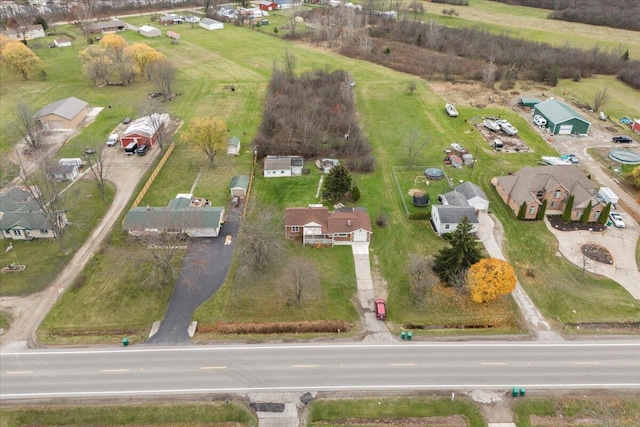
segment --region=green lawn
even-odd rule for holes
[[[430,397],[420,398],[394,398],[316,400],[311,405],[308,421],[310,426],[331,426],[333,421],[349,419],[356,423],[351,425],[357,425],[358,420],[362,420],[362,425],[369,425],[368,421],[374,420],[378,421],[375,425],[385,425],[403,418],[462,416],[470,427],[484,427],[485,423],[479,410],[470,400],[463,398],[457,398],[452,402],[450,398]],[[336,422],[336,426],[345,424]],[[429,425],[427,419],[424,425]]]
[[[157,425],[203,426],[202,425],[223,427],[231,425],[238,426],[257,426],[258,422],[254,415],[243,405],[233,402],[214,402],[201,403],[151,403],[123,405],[103,405],[30,407],[26,408],[12,407],[8,406],[0,409],[0,427],[15,427],[27,425],[38,425],[42,426],[55,425]]]
[[[10,264],[14,262],[28,266],[23,272],[2,275],[0,282],[0,295],[26,295],[38,292],[50,284],[71,259],[76,250],[84,243],[110,206],[114,193],[113,187],[107,188],[107,201],[103,201],[96,185],[91,177],[74,182],[67,191],[62,194],[63,204],[68,210],[67,217],[71,223],[65,229],[68,255],[63,254],[57,239],[38,239],[31,241],[13,241],[13,251],[7,252],[5,250],[10,241],[4,239],[0,245],[0,265]]]

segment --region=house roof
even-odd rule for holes
[[[258,3],[261,5],[266,5],[271,6],[269,5],[277,4],[273,1],[267,0],[263,0]]]
[[[298,167],[296,166],[302,167],[303,165],[303,158],[300,156],[291,156],[291,166],[294,167]]]
[[[0,221],[0,229],[5,230],[16,228],[22,228],[31,230],[36,229],[51,229],[51,224],[41,212],[14,212],[12,213],[6,213],[1,216]]]
[[[239,147],[240,145],[240,140],[238,137],[234,136],[232,136],[228,141],[228,146]]]
[[[201,19],[200,23],[206,25],[219,24],[222,22],[213,19],[207,18],[203,18],[205,19]]]
[[[550,166],[526,167],[511,175],[497,177],[498,182],[517,204],[534,202],[540,203],[537,196],[538,191],[547,192],[559,187],[565,188],[570,194],[574,195],[574,207],[586,207],[591,199],[593,206],[599,202],[595,195],[597,185],[587,178],[577,166],[557,165]]]
[[[126,23],[120,20],[112,20],[108,21],[101,21],[93,23],[90,24],[89,28],[92,30],[101,30],[109,28],[113,28],[126,27]]]
[[[544,115],[548,119],[555,123],[561,123],[575,118],[589,124],[590,123],[569,106],[554,99],[549,99],[535,105],[535,109]]]
[[[223,207],[176,208],[168,207],[138,207],[129,211],[125,217],[123,225],[123,229],[173,229],[196,228],[216,228],[220,226],[224,209]]]
[[[77,115],[83,110],[87,108],[88,103],[72,96],[49,104],[37,112],[32,118],[36,119],[48,115],[53,114],[69,120],[73,119]]]
[[[249,181],[249,177],[244,175],[239,175],[232,178],[230,188],[239,188],[248,189]]]
[[[287,208],[285,211],[285,227],[297,226],[301,227],[309,225],[316,224],[322,227],[322,233],[328,234],[341,233],[349,233],[359,229],[363,229],[369,232],[373,232],[369,216],[365,210],[359,209],[344,210],[337,212],[329,212],[327,207],[308,207],[306,208]]]
[[[460,224],[465,216],[471,224],[477,224],[479,221],[474,208],[469,206],[436,205],[431,208],[437,210],[441,223],[452,224]]]
[[[456,190],[453,190],[442,195],[442,198],[446,200],[446,205],[457,206],[470,206],[467,197],[463,193]]]
[[[6,191],[0,194],[0,212],[6,213],[24,211],[24,212],[31,211],[39,211],[39,207],[36,201],[32,199],[30,194],[28,191],[16,186],[13,186]]]
[[[60,38],[53,41],[56,43],[71,43],[71,40],[67,38]]]
[[[79,168],[78,167],[77,165],[54,165],[48,168],[50,174],[68,174],[72,173]]]
[[[485,200],[488,200],[487,196],[479,186],[469,181],[467,181],[455,187],[455,191],[456,190],[464,195],[468,199],[472,199],[476,197],[479,197]]]
[[[150,116],[145,116],[138,119],[132,122],[126,130],[122,136],[125,137],[131,135],[143,135],[150,138],[156,133],[156,126],[154,126],[162,123],[166,124],[169,120],[169,114],[161,114],[155,113]]]
[[[38,203],[32,199],[29,192],[21,188],[15,186],[0,195],[0,229],[7,230],[15,227],[29,229],[50,229],[51,225],[44,215],[40,211]]]
[[[289,156],[267,156],[264,160],[264,170],[275,170],[290,169],[293,164],[293,158],[295,157]]]

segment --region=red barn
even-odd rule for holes
[[[169,118],[169,114],[159,114],[155,113],[150,116],[143,117],[132,122],[120,139],[122,147],[125,147],[132,142],[136,142],[139,146],[145,144],[151,147],[157,143],[158,137],[158,133],[162,131],[168,124]]]
[[[276,10],[278,7],[277,3],[267,0],[263,0],[259,2],[259,8],[260,10],[269,11]]]
[[[638,133],[640,133],[640,119],[635,119],[633,123],[632,124],[632,130]]]

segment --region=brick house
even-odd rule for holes
[[[338,211],[330,212],[326,206],[311,206],[304,208],[285,208],[285,234],[288,238],[302,241],[303,245],[312,245],[316,244],[327,245],[348,245],[359,242],[370,242],[372,231],[370,219],[366,211],[362,208],[344,208]]]

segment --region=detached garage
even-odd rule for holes
[[[157,37],[161,35],[161,31],[158,29],[154,27],[148,25],[144,25],[139,28],[138,32],[142,35],[149,38],[153,37]]]
[[[204,19],[203,19],[199,22],[199,26],[205,29],[210,30],[216,30],[223,29],[223,23],[212,19],[206,18]]]
[[[590,123],[569,106],[554,99],[549,100],[539,103],[534,106],[534,114],[544,117],[547,121],[547,127],[553,134],[558,135],[583,134],[588,134]]]

